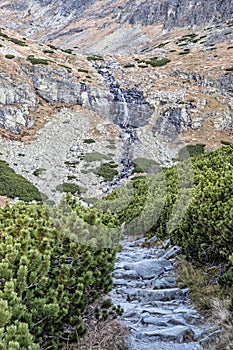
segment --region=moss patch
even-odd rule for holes
[[[90,152],[92,153],[87,153],[79,158],[81,158],[81,159],[86,161],[87,162],[91,162],[105,160],[111,160],[111,157],[108,156],[98,152]]]

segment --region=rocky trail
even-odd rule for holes
[[[180,251],[179,247],[171,247],[168,242],[163,246],[151,248],[150,249],[142,247],[143,238],[133,242],[124,242],[122,251],[118,254],[114,274],[114,287],[110,294],[114,304],[119,305],[124,309],[122,320],[125,325],[130,328],[129,346],[129,350],[201,350],[208,339],[216,333],[216,329],[205,321],[201,315],[194,309],[190,302],[188,288],[182,289],[178,288],[176,284],[176,278],[174,268],[175,257]]]

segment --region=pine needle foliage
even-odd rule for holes
[[[58,207],[47,208],[41,205],[18,203],[11,207],[7,206],[0,210],[0,230],[1,234],[0,251],[0,306],[1,310],[0,321],[0,349],[5,350],[16,350],[61,349],[64,345],[76,339],[85,333],[85,326],[84,322],[86,307],[104,293],[108,292],[113,284],[111,274],[113,269],[117,247],[116,231],[109,229],[116,226],[113,219],[96,210],[93,212],[78,205],[71,196],[67,196]],[[95,224],[93,230],[91,224]],[[112,231],[112,236],[108,233]]]
[[[117,212],[120,221],[125,223],[124,231],[129,234],[140,233],[144,232],[149,238],[156,235],[162,239],[170,238],[172,243],[181,246],[183,253],[189,261],[195,262],[201,265],[211,265],[224,264],[226,273],[219,280],[223,286],[227,286],[228,290],[232,289],[231,296],[232,300],[231,307],[233,309],[233,188],[232,182],[233,166],[233,144],[219,148],[215,151],[195,156],[157,174],[132,180],[130,184],[111,193],[101,205],[112,208],[112,212]]]

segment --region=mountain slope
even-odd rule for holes
[[[159,1],[31,1],[1,1],[0,12],[3,23],[12,30],[2,28],[0,32],[0,121],[1,135],[16,142],[1,139],[2,158],[9,161],[12,167],[38,186],[41,192],[46,193],[53,199],[57,186],[69,181],[87,189],[86,196],[98,196],[125,181],[132,175],[135,161],[144,159],[157,162],[159,167],[165,167],[175,163],[180,149],[186,145],[205,144],[207,151],[220,146],[222,142],[232,142],[233,115],[232,30],[232,1],[180,1]],[[107,168],[107,179],[118,173],[111,183],[106,183],[105,172]],[[34,159],[39,148],[40,154]]]
[[[101,1],[90,0],[86,1],[81,0],[77,1],[72,0],[66,1],[57,0],[55,1],[39,1],[41,0],[15,1],[10,0],[2,2],[0,9],[5,26],[10,29],[17,29],[22,35],[46,42],[55,40],[60,45],[68,45],[77,46],[81,49],[88,50],[88,46],[92,47],[92,40],[97,43],[92,50],[98,50],[98,41],[107,43],[108,41],[114,46],[109,48],[109,52],[117,52],[125,41],[124,51],[134,48],[143,42],[150,42],[151,36],[155,37],[161,34],[162,30],[170,30],[176,27],[183,28],[190,28],[221,23],[233,17],[233,1],[221,1],[209,0],[205,1],[189,0],[180,0],[147,1],[143,0],[135,1],[121,1],[123,0],[111,1],[107,0]],[[146,29],[150,26],[153,26],[148,34]],[[116,44],[121,40],[121,45]],[[85,45],[86,40],[88,41],[88,45]]]

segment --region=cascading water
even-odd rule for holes
[[[117,90],[118,94],[118,98],[121,106],[119,113],[123,113],[122,119],[122,123],[119,125],[121,129],[120,138],[123,143],[123,150],[121,162],[122,168],[112,181],[108,185],[106,192],[109,192],[115,188],[120,185],[121,180],[127,178],[132,174],[133,168],[133,145],[138,139],[136,134],[136,130],[130,125],[130,118],[128,106],[124,93],[119,87]]]
[[[118,90],[123,102],[122,101],[123,105],[123,113],[124,111],[123,119],[123,123],[122,125],[124,129],[128,124],[129,122],[129,115],[128,106],[125,98],[123,93],[120,88]]]
[[[121,185],[123,179],[127,179],[132,173],[133,169],[134,146],[139,140],[136,133],[136,129],[147,124],[152,114],[152,111],[150,106],[145,99],[142,92],[135,87],[131,88],[122,88],[114,75],[117,69],[121,69],[116,61],[111,62],[113,63],[95,63],[94,66],[99,74],[104,78],[105,83],[108,87],[112,97],[110,101],[110,111],[108,116],[111,121],[120,127],[120,138],[123,144],[123,150],[121,160],[120,162],[122,166],[117,176],[109,183],[105,189],[106,193]]]

